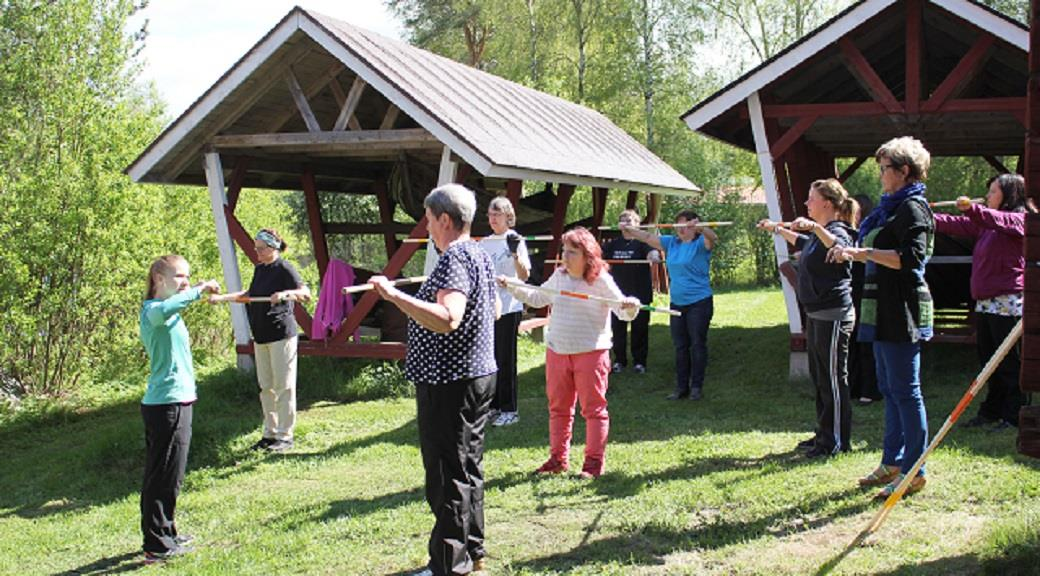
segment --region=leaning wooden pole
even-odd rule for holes
[[[1023,332],[1023,325],[1020,319],[994,354],[989,360],[934,437],[926,449],[914,464],[910,471],[906,473],[894,492],[889,496],[871,522],[852,542],[849,547],[858,546],[872,533],[878,529],[901,498],[933,450],[940,444],[954,424],[993,374],[1012,348],[1019,340]]]

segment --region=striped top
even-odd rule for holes
[[[539,308],[552,304],[553,308],[547,329],[546,341],[547,347],[559,354],[575,354],[612,348],[612,337],[610,322],[611,309],[623,321],[632,321],[639,313],[638,307],[626,310],[619,304],[612,304],[541,292],[531,289],[507,284],[507,288],[516,298],[532,307]],[[548,288],[586,294],[619,300],[625,297],[609,273],[603,272],[591,285],[581,278],[573,278],[561,267],[555,270],[553,274],[542,286]]]

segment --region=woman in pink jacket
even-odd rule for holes
[[[976,342],[980,363],[986,364],[1022,315],[1025,262],[1023,248],[1026,213],[1034,211],[1028,202],[1023,176],[1015,174],[1003,174],[990,180],[985,206],[973,203],[966,197],[957,198],[957,207],[964,215],[958,216],[935,214],[936,230],[945,234],[975,238],[970,285],[972,298],[976,300]],[[1019,409],[1029,401],[1019,388],[1020,348],[1019,343],[1008,354],[990,380],[987,395],[976,417],[965,423],[968,428],[993,424],[994,431],[1017,426]]]

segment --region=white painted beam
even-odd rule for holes
[[[209,191],[218,247],[224,276],[224,289],[228,292],[236,292],[242,290],[242,283],[237,260],[224,209],[227,203],[222,166],[219,153],[211,152],[204,155],[204,166]],[[230,307],[233,332],[236,345],[247,345],[250,340],[250,331],[244,304],[232,303]],[[251,356],[239,354],[237,363],[240,370],[251,371],[255,368]]]
[[[777,183],[777,177],[774,167],[774,162],[770,152],[760,100],[758,92],[754,92],[747,99],[748,109],[754,137],[757,156],[766,195],[768,214],[770,219],[776,221],[782,220]],[[802,333],[802,328],[800,314],[796,296],[794,289],[781,274],[781,280],[789,321],[791,334]],[[779,234],[774,234],[774,250],[776,255],[778,266],[788,260],[788,252],[787,243]]]

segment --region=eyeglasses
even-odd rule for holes
[[[879,164],[879,175],[883,175],[886,169],[889,169],[896,170],[900,167],[894,164]]]

